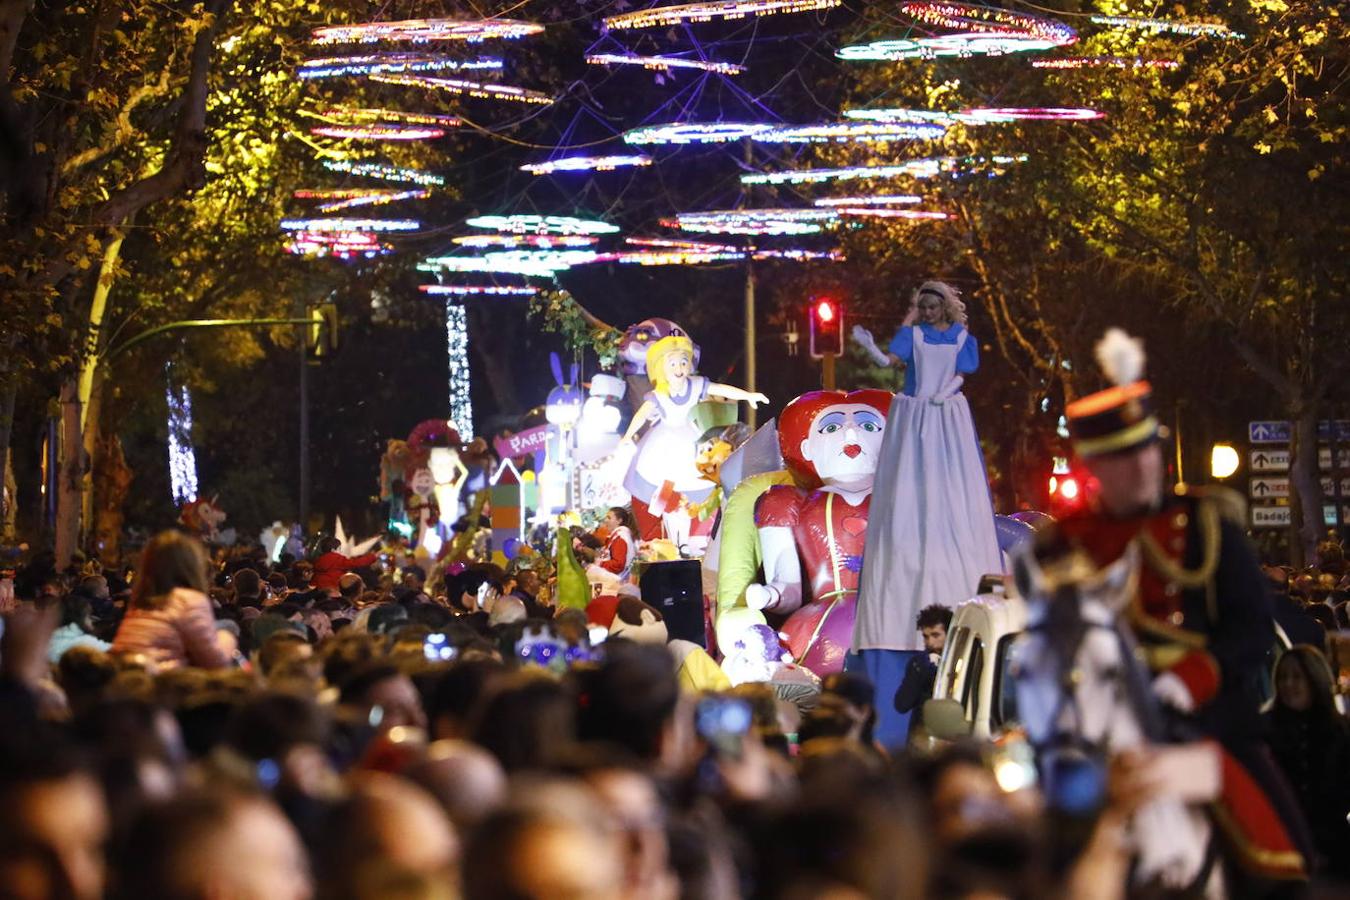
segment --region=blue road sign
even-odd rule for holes
[[[1291,426],[1289,421],[1250,421],[1249,426],[1249,442],[1253,444],[1280,443],[1289,443],[1291,436]]]

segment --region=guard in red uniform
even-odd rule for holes
[[[1132,545],[1139,548],[1141,566],[1136,593],[1125,614],[1154,674],[1154,694],[1171,711],[1177,740],[1211,737],[1225,749],[1223,792],[1214,816],[1235,855],[1247,871],[1270,879],[1305,878],[1306,829],[1261,738],[1260,685],[1275,638],[1272,601],[1258,561],[1242,530],[1244,509],[1241,498],[1224,488],[1164,490],[1165,470],[1149,383],[1142,381],[1143,347],[1119,330],[1111,330],[1098,346],[1098,357],[1115,386],[1072,403],[1066,411],[1075,453],[1093,478],[1089,508],[1045,528],[1037,534],[1035,556],[1043,563],[1084,552],[1100,569],[1120,559]]]

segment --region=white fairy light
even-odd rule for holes
[[[172,364],[166,366],[166,397],[168,409],[168,435],[167,446],[172,498],[180,505],[196,500],[198,489],[196,459],[191,437],[192,421],[191,395],[186,385],[175,386],[172,374]]]
[[[465,306],[447,297],[446,308],[449,418],[457,424],[461,435],[472,436],[474,425],[470,390],[471,380],[468,353],[467,318]]]

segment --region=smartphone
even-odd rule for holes
[[[423,648],[425,658],[430,661],[441,662],[454,660],[457,654],[457,648],[450,644],[446,633],[431,633],[425,638]]]
[[[734,758],[738,758],[742,755],[744,737],[748,734],[753,723],[752,708],[748,702],[740,698],[720,696],[709,696],[699,701],[695,711],[695,725],[698,735],[719,753]]]

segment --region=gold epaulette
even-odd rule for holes
[[[1241,528],[1246,527],[1248,509],[1245,497],[1234,489],[1221,485],[1202,485],[1200,486],[1189,486],[1178,490],[1177,494],[1194,498],[1197,502],[1213,504],[1219,513],[1220,517]]]

